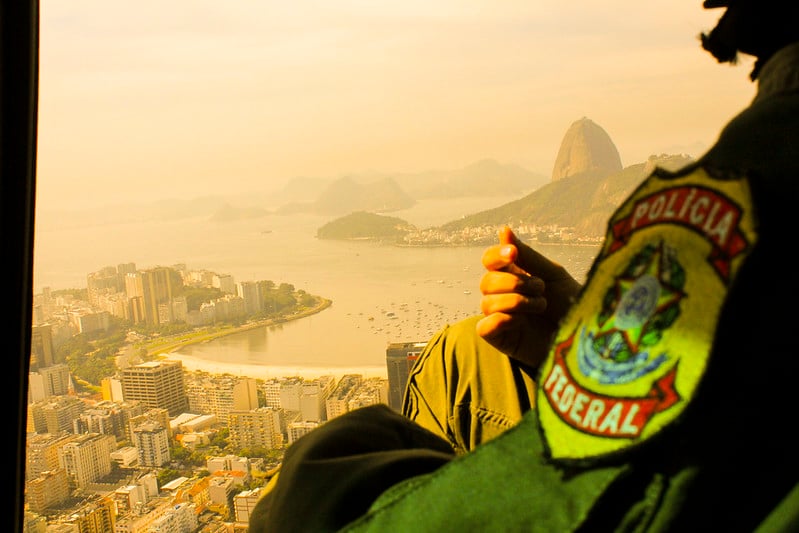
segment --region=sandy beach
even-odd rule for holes
[[[311,379],[326,375],[332,375],[338,377],[349,374],[357,374],[366,377],[387,377],[387,370],[385,366],[337,367],[274,366],[218,362],[174,353],[186,346],[257,328],[301,319],[323,311],[332,305],[332,300],[322,298],[319,305],[289,316],[246,323],[239,326],[199,335],[195,335],[169,342],[148,351],[151,356],[158,356],[164,359],[180,361],[187,371],[201,371],[213,374],[228,374],[263,379],[297,376],[307,379]]]
[[[156,346],[148,347],[148,357],[167,355],[186,346],[204,342],[253,329],[301,319],[318,313],[331,306],[333,301],[322,297],[319,304],[312,308],[295,313],[287,316],[247,322],[238,326],[233,326],[218,330],[201,333],[193,333],[186,335],[180,335],[173,339],[164,339],[163,343]]]
[[[329,367],[277,366],[233,364],[205,360],[177,354],[166,354],[165,359],[180,361],[185,369],[189,371],[201,371],[213,374],[227,374],[250,377],[258,379],[266,379],[297,376],[307,379],[313,379],[321,376],[330,375],[340,378],[345,375],[350,374],[362,375],[366,378],[373,377],[387,378],[387,370],[385,366],[360,367]]]

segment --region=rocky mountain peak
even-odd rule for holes
[[[572,124],[568,129],[561,143],[555,162],[552,174],[551,181],[555,181],[588,171],[598,171],[608,175],[622,171],[622,165],[618,150],[605,130],[588,118],[583,117]]]

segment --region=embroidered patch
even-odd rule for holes
[[[583,460],[619,452],[646,441],[676,419],[690,401],[708,365],[715,327],[730,284],[756,240],[754,217],[747,179],[718,180],[701,168],[695,168],[684,175],[673,176],[651,175],[611,217],[606,238],[582,295],[561,326],[547,360],[542,365],[538,390],[537,411],[545,440],[554,460]]]

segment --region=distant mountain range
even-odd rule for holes
[[[275,211],[281,215],[301,212],[328,215],[340,215],[358,211],[385,213],[409,208],[422,199],[473,197],[481,196],[488,197],[505,196],[532,190],[547,182],[548,178],[525,169],[517,165],[503,164],[491,159],[485,159],[459,169],[443,171],[439,170],[416,173],[370,173],[349,175],[333,180],[322,180],[310,178],[297,178],[290,181],[283,190],[272,197],[273,202],[283,199],[287,202]]]
[[[577,174],[562,178],[543,186],[520,199],[449,222],[435,228],[443,232],[455,232],[465,228],[506,224],[513,226],[533,224],[539,226],[552,225],[572,228],[576,235],[592,238],[601,238],[605,233],[607,221],[624,198],[651,173],[655,166],[670,170],[675,170],[693,161],[691,157],[684,155],[664,155],[650,157],[647,162],[632,165],[609,175],[604,169],[585,170]],[[353,225],[359,221],[367,222],[369,226],[376,228],[389,226],[410,231],[417,229],[406,221],[392,217],[384,217],[386,221],[379,221],[381,215],[374,214],[369,220],[347,218],[347,232],[328,231],[319,233],[318,238],[332,238],[347,239],[349,234],[357,234],[359,239],[368,238],[369,227],[357,228]],[[389,235],[374,233],[371,238],[382,239]],[[340,229],[335,221],[328,226]]]
[[[413,225],[389,216],[385,221],[378,218],[392,212],[409,208],[422,199],[448,199],[466,197],[483,197],[491,208],[444,224],[438,228],[447,232],[481,225],[518,224],[553,225],[571,228],[579,236],[602,237],[608,219],[617,206],[656,165],[669,169],[675,169],[693,160],[685,154],[652,156],[646,161],[622,168],[618,151],[605,131],[585,116],[573,123],[562,140],[552,174],[546,177],[513,164],[504,164],[492,159],[484,159],[459,169],[408,173],[390,173],[380,172],[353,174],[338,178],[299,177],[291,180],[282,190],[266,194],[260,193],[246,196],[247,204],[254,207],[234,207],[241,201],[219,195],[190,199],[171,199],[135,207],[107,206],[85,212],[82,217],[72,213],[66,218],[58,212],[39,214],[36,225],[62,227],[66,221],[74,226],[89,225],[111,221],[181,219],[210,213],[210,220],[221,222],[259,218],[272,214],[311,213],[334,217],[344,217],[343,223],[319,229],[319,238],[369,238],[371,229],[372,238],[386,238],[385,231],[414,231]],[[496,207],[491,198],[506,197],[517,193],[519,199]]]
[[[394,179],[387,177],[365,183],[361,183],[348,176],[335,181],[327,186],[315,201],[306,203],[294,202],[285,205],[277,210],[277,214],[311,213],[325,215],[338,215],[355,211],[388,212],[404,209],[414,205],[415,200],[404,191]]]
[[[491,159],[484,159],[462,168],[453,170],[436,170],[414,173],[388,173],[380,172],[353,174],[338,178],[299,177],[292,179],[282,190],[269,192],[241,192],[224,195],[212,195],[194,198],[168,198],[149,203],[138,204],[100,205],[91,209],[74,210],[67,208],[37,213],[37,223],[39,227],[89,226],[101,224],[147,220],[175,220],[206,215],[213,221],[221,223],[239,220],[260,218],[271,214],[312,213],[334,217],[360,211],[386,213],[411,207],[418,201],[424,199],[471,197],[497,197],[517,194],[521,195],[540,186],[549,180],[546,176],[529,171],[517,165],[503,164]]]
[[[693,158],[683,154],[650,156],[647,161],[623,167],[615,145],[604,130],[589,119],[583,117],[571,125],[561,143],[555,167],[549,182],[514,201],[454,220],[436,228],[442,232],[455,232],[464,228],[508,224],[512,226],[525,225],[545,226],[550,225],[571,229],[577,235],[589,238],[601,238],[605,233],[607,221],[626,196],[657,166],[669,170],[675,170],[691,162]],[[471,190],[494,190],[503,187],[490,179],[482,179],[478,176],[489,176],[496,167],[495,163],[484,161],[463,169],[454,182],[471,185]],[[523,179],[524,172],[509,171],[504,176],[507,181]],[[413,228],[407,222],[401,221],[405,228]],[[362,239],[367,229],[357,232]],[[424,185],[416,181],[417,191]],[[336,238],[327,233],[323,238]],[[401,225],[392,221],[396,228]]]

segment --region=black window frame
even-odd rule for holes
[[[5,475],[7,487],[3,504],[7,509],[2,514],[4,524],[11,524],[13,531],[22,532],[24,521],[24,492],[26,456],[28,378],[32,320],[34,215],[35,209],[38,99],[39,59],[39,2],[35,0],[14,0],[0,3],[0,136],[0,242],[7,289],[11,297],[3,303],[7,310],[0,322],[5,354],[3,368],[6,378],[2,386],[6,399],[3,406],[11,415],[11,433],[3,442],[15,458],[10,475]]]

